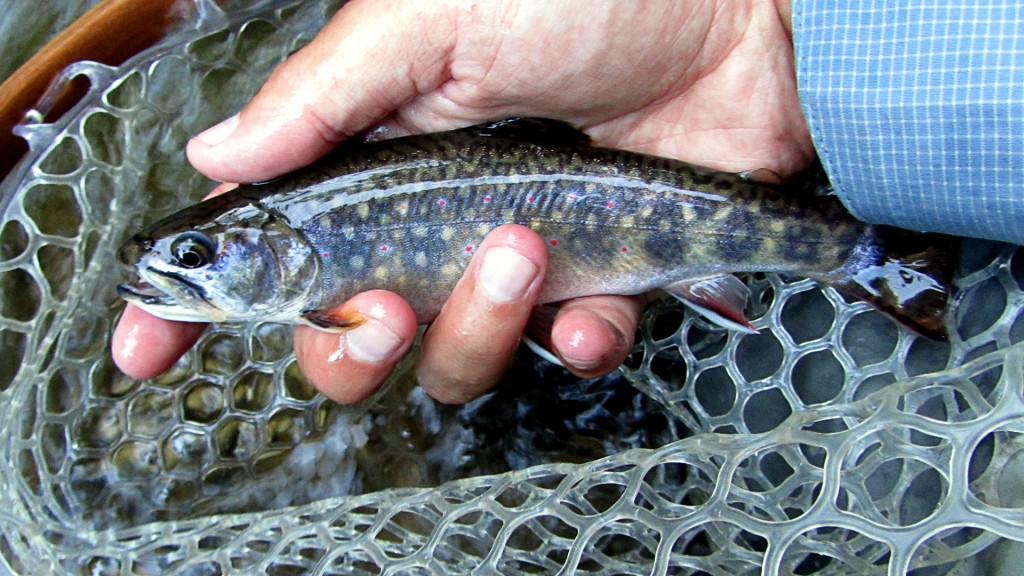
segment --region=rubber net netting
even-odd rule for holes
[[[62,119],[23,126],[33,152],[3,184],[0,218],[0,556],[16,572],[107,574],[435,574],[439,573],[792,574],[1011,573],[1024,531],[1024,346],[1024,252],[1007,245],[968,241],[959,268],[949,344],[917,338],[869,308],[808,280],[768,275],[748,276],[756,336],[722,331],[671,304],[655,304],[645,316],[638,347],[618,375],[583,382],[526,354],[497,391],[463,408],[437,406],[416,388],[405,367],[382,394],[356,407],[342,407],[323,400],[300,375],[291,352],[290,328],[271,324],[215,327],[168,373],[151,381],[133,381],[116,370],[109,357],[109,335],[121,308],[113,287],[127,276],[113,260],[117,245],[134,229],[206,194],[211,184],[188,168],[182,150],[187,137],[239,109],[278,62],[312,37],[339,3],[200,3],[187,26],[118,69],[79,63],[67,75],[88,77],[93,89]]]

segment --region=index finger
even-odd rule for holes
[[[155,377],[166,371],[188,350],[194,345],[207,327],[206,323],[190,323],[165,320],[152,315],[132,304],[128,304],[116,326],[111,341],[111,353],[115,363],[121,371],[133,378],[146,379]]]
[[[446,55],[451,51],[453,26],[448,22],[444,3],[424,3],[381,0],[365,1],[354,0],[343,7],[310,43],[278,67],[258,93],[240,113],[192,139],[187,150],[190,162],[201,172],[219,181],[260,182],[309,164],[345,138],[376,123],[404,103],[442,84],[447,73]]]

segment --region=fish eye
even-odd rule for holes
[[[214,249],[213,241],[206,235],[196,232],[187,232],[177,237],[171,245],[171,252],[176,263],[183,268],[192,269],[203,267],[209,263],[213,255]]]

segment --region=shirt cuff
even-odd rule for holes
[[[1013,1],[974,3],[938,3],[933,1],[907,0],[897,3],[879,0],[793,0],[793,25],[799,96],[816,149],[838,195],[856,217],[872,223],[1024,243],[1024,3]]]

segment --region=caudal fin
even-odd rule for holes
[[[933,339],[946,341],[949,337],[944,315],[952,293],[952,277],[959,253],[959,241],[954,237],[938,234],[912,232],[886,226],[875,226],[870,228],[844,278],[830,283],[838,290],[868,303],[920,334]]]

